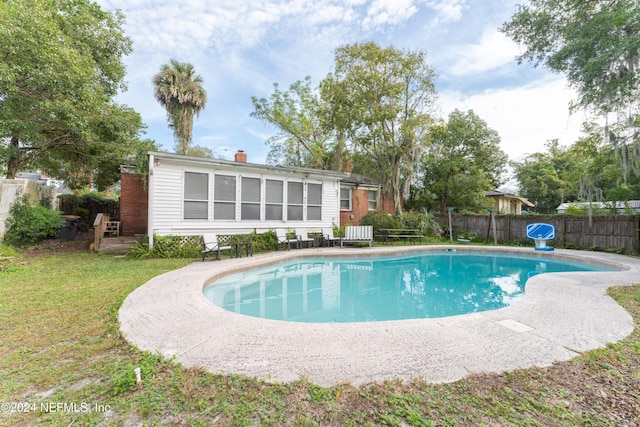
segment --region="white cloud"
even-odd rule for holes
[[[518,46],[503,34],[497,31],[497,29],[492,28],[484,30],[478,43],[450,47],[448,56],[450,65],[447,68],[447,72],[456,76],[460,76],[483,73],[509,63],[513,63],[515,56],[519,53]]]
[[[440,104],[446,116],[455,109],[463,111],[471,109],[491,127],[500,134],[502,150],[513,160],[517,160],[528,154],[544,151],[547,141],[558,138],[563,145],[570,145],[576,141],[580,134],[584,117],[577,113],[571,117],[568,110],[569,101],[575,98],[575,93],[567,88],[565,79],[556,78],[537,82],[522,87],[486,90],[476,94],[464,95],[458,92],[444,92],[439,94]]]
[[[126,59],[129,91],[118,99],[139,111],[149,128],[149,136],[170,149],[173,145],[173,134],[167,125],[165,112],[154,99],[151,78],[169,58],[192,63],[198,73],[202,75],[209,98],[207,107],[194,124],[194,142],[212,148],[238,146],[248,152],[254,161],[262,162],[268,149],[264,143],[275,131],[249,116],[252,110],[251,96],[270,97],[275,81],[285,90],[294,81],[310,75],[316,84],[331,70],[334,50],[340,45],[371,40],[384,45],[429,51],[432,64],[439,70],[440,80],[450,90],[439,88],[439,103],[446,114],[455,108],[472,109],[502,136],[504,150],[513,158],[544,149],[546,140],[559,137],[565,144],[572,143],[579,132],[581,117],[568,117],[567,106],[573,95],[559,79],[531,83],[531,77],[540,78],[543,72],[514,74],[513,57],[518,54],[517,47],[495,29],[514,7],[510,0],[333,0],[186,0],[179,2],[164,0],[96,0],[106,9],[122,9],[126,15],[126,32],[134,40],[134,53]],[[504,89],[507,79],[513,87]]]
[[[364,29],[374,29],[388,25],[397,25],[407,20],[419,10],[414,4],[413,0],[373,0],[368,9],[367,15],[363,22]]]
[[[442,23],[457,22],[462,18],[463,10],[466,6],[467,0],[432,0],[426,1],[426,5],[437,12],[437,23]]]

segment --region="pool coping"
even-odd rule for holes
[[[419,377],[433,383],[454,381],[475,373],[501,372],[536,366],[548,366],[557,361],[568,360],[584,352],[625,338],[633,331],[634,323],[630,315],[605,293],[610,286],[640,284],[640,259],[607,253],[567,250],[539,253],[530,248],[462,245],[431,245],[426,246],[323,248],[273,252],[250,257],[200,262],[155,277],[128,295],[119,311],[120,327],[124,337],[138,348],[172,358],[188,367],[200,367],[214,373],[230,373],[256,377],[273,382],[286,382],[303,378],[320,385],[329,386],[346,382],[356,385],[388,379],[408,380]],[[581,272],[540,274],[529,279],[524,297],[516,304],[497,310],[442,318],[401,320],[365,323],[301,323],[261,319],[230,312],[214,305],[206,299],[201,290],[218,277],[247,269],[302,257],[392,255],[450,249],[461,251],[494,251],[566,258],[586,262],[616,266],[621,270],[612,272]]]

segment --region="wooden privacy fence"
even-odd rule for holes
[[[526,225],[539,222],[553,224],[556,229],[556,243],[561,246],[574,246],[578,248],[621,249],[629,251],[640,251],[640,215],[628,216],[624,215],[594,216],[590,219],[586,216],[558,215],[541,216],[515,215],[496,215],[495,219],[497,240],[505,242],[522,239],[526,239]],[[486,239],[493,239],[493,228],[490,223],[490,215],[472,215],[452,214],[453,237],[463,232],[474,232]],[[443,229],[448,228],[448,218],[446,214],[437,215],[437,220]]]

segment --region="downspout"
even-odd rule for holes
[[[155,159],[153,154],[149,154],[148,169],[148,206],[147,231],[148,237],[149,249],[153,248],[154,227],[153,220],[154,215],[153,214],[154,206],[153,202],[154,198],[154,169]]]

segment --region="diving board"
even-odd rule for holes
[[[556,235],[556,231],[554,226],[550,224],[544,223],[534,223],[526,225],[526,233],[527,237],[533,239],[535,242],[535,250],[548,251],[552,251],[555,249],[546,245],[546,241],[555,239]]]

